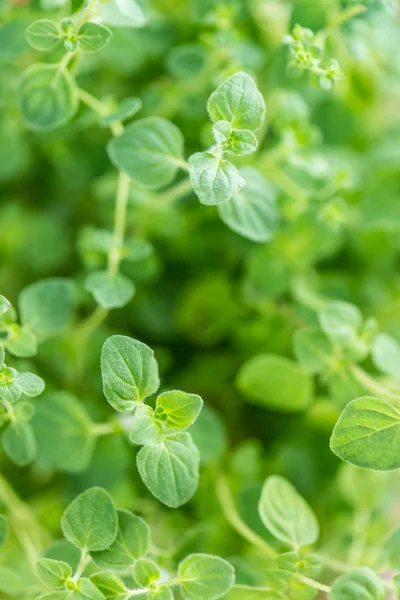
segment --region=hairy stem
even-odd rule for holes
[[[126,173],[120,172],[117,190],[115,215],[114,230],[112,248],[109,256],[108,271],[110,276],[114,276],[118,273],[121,256],[121,252],[123,248],[126,224],[126,216],[129,196],[130,180]]]
[[[331,587],[318,582],[310,578],[300,574],[295,574],[296,578],[304,583],[310,587],[317,590],[321,592],[324,592],[328,594],[332,591]]]
[[[350,370],[355,380],[372,393],[377,395],[385,399],[400,402],[400,396],[394,392],[390,391],[388,388],[377,381],[365,371],[361,368],[356,365],[351,365]]]

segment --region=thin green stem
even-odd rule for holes
[[[130,182],[129,176],[122,172],[120,172],[117,190],[115,216],[113,239],[112,246],[109,257],[108,270],[110,276],[114,276],[118,273],[120,260],[124,242],[126,223],[126,216],[129,196]]]
[[[78,96],[82,102],[88,106],[92,110],[101,117],[105,117],[109,112],[107,105],[102,102],[97,98],[88,92],[82,89],[83,88],[78,88]],[[120,135],[123,131],[123,126],[120,121],[114,121],[109,124],[109,128],[110,128],[114,136]]]
[[[377,381],[365,371],[361,368],[356,365],[351,365],[350,370],[355,380],[372,393],[381,397],[388,400],[391,400],[396,402],[400,402],[400,396],[394,392],[390,391],[388,388]]]
[[[86,552],[88,551],[82,550],[80,560],[77,567],[73,577],[72,580],[75,583],[77,583],[88,565],[91,561],[91,556]]]
[[[301,581],[310,587],[317,590],[328,594],[332,591],[331,587],[323,584],[301,574],[298,573],[294,576],[300,581]]]
[[[366,539],[367,529],[368,524],[370,520],[370,511],[361,510],[356,513],[354,521],[353,530],[353,541],[349,553],[349,562],[356,565],[360,564],[362,557]]]
[[[88,21],[92,15],[92,14],[95,10],[96,9],[98,0],[90,0],[82,18],[82,24]]]
[[[270,558],[274,558],[277,554],[274,548],[267,542],[252,530],[242,519],[236,508],[232,495],[226,480],[223,476],[218,476],[216,480],[216,493],[223,513],[226,519],[233,528],[246,540],[260,549]]]
[[[297,212],[300,213],[307,209],[308,201],[308,194],[281,168],[275,164],[271,164],[266,173],[266,174],[274,184],[284,192],[287,196],[295,201],[297,206]]]
[[[115,433],[116,433],[116,427],[114,423],[99,423],[101,424],[96,424],[92,427],[92,431],[95,435],[101,437],[99,436],[111,435]]]
[[[128,593],[128,599],[132,597],[137,596],[143,595],[148,593],[151,591],[150,588],[141,588],[143,589],[135,590],[129,590]]]

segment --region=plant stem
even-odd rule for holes
[[[94,96],[88,92],[78,87],[78,95],[81,101],[97,114],[102,117],[106,116],[109,111],[108,107]],[[123,130],[123,126],[120,121],[113,121],[109,126],[114,136],[117,136],[121,134]]]
[[[117,190],[115,215],[114,230],[112,248],[109,256],[108,271],[110,276],[115,276],[118,272],[121,255],[121,251],[123,248],[125,234],[127,206],[129,197],[130,179],[125,173],[120,172]]]
[[[32,567],[35,567],[37,561],[41,553],[49,540],[48,534],[38,521],[28,505],[21,500],[4,477],[0,474],[0,500],[7,509],[10,523]]]
[[[116,433],[116,428],[114,423],[101,423],[99,424],[94,424],[93,428],[92,429],[93,433],[97,436],[101,436],[108,435]]]
[[[156,203],[158,207],[159,205],[164,206],[172,203],[189,193],[192,189],[190,178],[186,177],[173,186],[168,190],[163,193],[158,195]]]
[[[222,476],[218,476],[216,480],[216,493],[223,513],[226,519],[233,528],[246,540],[259,548],[270,558],[274,558],[277,554],[273,547],[269,545],[266,541],[253,531],[241,518],[234,503],[231,492],[225,478]]]
[[[400,402],[400,395],[393,392],[377,381],[361,368],[356,365],[352,365],[350,368],[351,373],[356,380],[360,384],[367,389],[372,393],[389,400]]]
[[[86,568],[91,561],[91,558],[89,554],[87,554],[86,550],[82,550],[80,560],[78,564],[77,568],[72,579],[72,581],[76,583],[80,578]]]
[[[296,575],[295,573],[296,578],[303,582],[307,585],[312,588],[328,594],[332,591],[331,587],[318,582],[314,580],[303,575],[297,573]]]
[[[132,597],[146,594],[151,591],[150,588],[142,588],[144,589],[134,590],[129,590],[128,593],[128,599]]]
[[[360,564],[363,552],[367,530],[367,526],[369,522],[370,518],[370,511],[361,510],[356,513],[354,521],[353,534],[353,541],[349,553],[349,562],[356,565]]]

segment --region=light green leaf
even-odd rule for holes
[[[19,327],[13,326],[13,334],[7,342],[7,350],[12,354],[19,357],[30,357],[35,355],[37,351],[37,343],[36,338],[32,331],[27,327]]]
[[[311,403],[313,396],[313,381],[309,373],[294,361],[285,357],[272,354],[260,354],[253,357],[244,364],[238,373],[237,384],[239,389],[248,400],[253,403],[275,411],[292,413],[305,410]]]
[[[2,436],[2,445],[5,452],[9,458],[19,466],[26,466],[34,460],[36,453],[36,442],[31,425],[23,422],[15,422],[9,424]]]
[[[29,128],[36,130],[51,130],[66,124],[74,115],[78,107],[78,100],[75,81],[67,70],[60,70],[59,65],[41,64],[33,64],[23,73],[19,91],[19,101],[24,121]]]
[[[234,585],[228,593],[224,598],[224,600],[282,600],[282,596],[280,593],[270,590],[266,589],[262,589],[245,585]]]
[[[133,573],[134,578],[137,584],[141,587],[148,587],[151,583],[159,580],[161,576],[160,570],[158,566],[154,561],[144,558],[139,558],[135,563]]]
[[[45,558],[40,558],[36,565],[36,569],[38,577],[43,584],[51,588],[59,588],[63,587],[68,578],[72,575],[72,569],[66,562]]]
[[[101,366],[104,394],[108,401],[114,409],[123,412],[133,411],[138,402],[157,391],[159,384],[158,366],[154,356],[154,352],[146,345],[129,337],[117,335],[107,339],[103,346],[101,357]]]
[[[38,460],[46,465],[61,471],[75,473],[81,472],[87,469],[92,457],[96,438],[94,432],[94,426],[82,404],[70,392],[52,392],[40,400],[32,423],[36,436],[38,447]]]
[[[292,485],[285,478],[278,476],[272,476],[266,479],[262,491],[259,503],[259,514],[265,526],[278,540],[296,548],[315,543],[319,536],[319,524],[313,512],[307,503]]]
[[[85,22],[78,31],[77,36],[78,45],[83,52],[96,52],[101,50],[108,44],[112,37],[112,33],[110,29],[104,25],[91,22]]]
[[[9,531],[8,522],[7,518],[3,515],[0,515],[0,547],[1,547],[6,543],[8,536]]]
[[[90,579],[86,578],[81,578],[77,585],[77,589],[73,591],[71,596],[71,600],[105,600],[103,595],[96,586]]]
[[[117,536],[112,545],[106,551],[93,553],[92,557],[95,563],[102,568],[125,571],[138,559],[145,556],[148,553],[150,545],[150,529],[144,520],[128,511],[124,510],[117,510],[119,526]]]
[[[22,579],[19,575],[9,568],[4,566],[0,566],[0,592],[9,596],[17,598],[19,600],[24,596],[25,589],[24,588],[24,583]]]
[[[58,334],[67,328],[71,323],[73,318],[75,305],[75,288],[73,282],[68,279],[55,278],[39,281],[25,288],[20,295],[19,302],[22,323],[30,328],[37,334],[41,336],[46,336]]]
[[[90,577],[91,580],[102,593],[105,596],[106,600],[127,600],[129,597],[129,593],[128,589],[123,582],[115,574],[110,571],[96,573]]]
[[[191,394],[184,392],[174,390],[165,392],[158,396],[156,403],[155,417],[164,423],[168,428],[185,429],[194,423],[202,408],[203,404],[201,397],[195,394]]]
[[[341,577],[334,583],[330,596],[331,600],[384,600],[385,596],[385,589],[379,577],[371,569],[364,567],[360,567],[347,573]]]
[[[213,131],[214,139],[220,147],[222,151],[235,156],[241,156],[249,154],[253,152],[257,149],[258,143],[257,139],[251,131],[244,129],[231,129],[230,124],[226,121],[219,121],[213,125]]]
[[[183,137],[179,129],[172,123],[162,118],[156,117],[151,117],[134,122],[127,126],[120,136],[112,139],[108,145],[108,152],[111,160],[116,167],[125,173],[140,186],[150,189],[160,189],[173,181],[179,167],[183,165]]]
[[[0,295],[0,317],[1,317],[7,313],[11,306],[10,302],[4,297],[5,296]]]
[[[174,600],[174,597],[172,592],[171,589],[165,586],[161,586],[158,590],[154,591],[148,593],[147,598],[148,596],[148,600]]]
[[[395,469],[400,467],[400,411],[385,400],[374,397],[361,397],[350,402],[343,411],[333,431],[330,443],[331,449],[339,458],[356,466],[364,468],[385,471]]]
[[[153,410],[149,405],[141,404],[136,407],[132,426],[129,435],[130,439],[134,444],[141,445],[155,445],[162,441],[163,437],[162,427],[160,423],[155,420]]]
[[[5,357],[5,352],[3,346],[0,345],[0,370],[3,366],[3,365]]]
[[[30,397],[35,397],[39,395],[43,392],[45,387],[45,383],[43,379],[35,374],[31,373],[18,373],[15,377],[14,381],[20,388],[22,393]]]
[[[111,277],[107,271],[97,271],[90,274],[85,281],[85,289],[92,293],[97,303],[104,308],[109,309],[119,308],[128,304],[134,295],[135,289],[133,282],[123,275],[119,273]]]
[[[22,422],[29,422],[32,418],[36,410],[34,405],[29,401],[20,401],[15,405],[14,410],[15,417],[17,421]]]
[[[208,152],[199,152],[192,155],[189,159],[189,172],[192,185],[201,203],[207,205],[218,205],[228,200],[237,194],[244,185],[245,181],[234,166],[234,165],[220,157]]]
[[[181,591],[185,600],[217,600],[226,594],[233,585],[235,580],[235,575],[233,567],[226,561],[219,557],[206,554],[192,554],[187,557],[179,564],[178,571]]]
[[[146,17],[142,9],[136,0],[117,0],[114,2],[109,1],[102,3],[97,15],[101,22],[111,26],[120,27],[126,27],[139,28],[145,25],[147,21]]]
[[[61,522],[61,526],[65,537],[70,542],[82,550],[91,551],[97,551],[104,550],[110,547],[115,540],[118,530],[118,520],[117,513],[112,498],[104,489],[97,487],[93,487],[80,494],[67,508],[64,513]]]
[[[238,72],[230,77],[217,88],[210,97],[208,103],[208,111],[212,120],[215,122],[222,120],[229,122],[232,128],[245,129],[253,131],[259,129],[263,122],[265,115],[265,102],[254,81],[250,76],[243,72]]]
[[[132,97],[124,99],[120,102],[115,110],[102,119],[102,126],[108,126],[115,121],[123,121],[132,117],[141,110],[143,104],[141,99],[137,97]]]
[[[18,374],[16,370],[10,367],[7,367],[4,363],[0,371],[0,399],[6,400],[12,404],[16,403],[20,398],[22,392],[20,387],[15,381]]]
[[[38,600],[73,600],[80,600],[72,596],[73,592],[68,590],[62,590],[60,591],[55,591],[48,593],[46,593],[38,597]]]
[[[207,465],[217,461],[222,456],[228,445],[226,432],[224,423],[219,415],[210,407],[205,405],[195,423],[191,426],[189,431],[195,444],[198,448],[200,453],[200,464]]]
[[[25,36],[30,46],[37,50],[44,51],[50,50],[56,46],[60,40],[60,35],[56,24],[50,20],[45,19],[41,20],[38,20],[32,23],[25,32]]]
[[[239,170],[239,174],[243,177],[245,183],[241,190],[234,196],[230,199],[218,206],[219,215],[223,222],[231,229],[237,233],[255,242],[262,243],[269,241],[273,235],[278,225],[278,212],[276,204],[276,195],[275,190],[265,177],[255,169],[251,167],[245,167]]]
[[[330,341],[318,327],[309,326],[299,329],[295,332],[293,340],[294,352],[297,359],[306,370],[313,374],[321,373],[327,370],[334,360],[334,351]]]
[[[144,446],[137,455],[137,464],[139,472],[145,484],[154,496],[169,507],[175,508],[187,502],[194,494],[197,488],[199,475],[199,452],[189,433],[180,433],[166,436],[162,443],[152,446]]]
[[[377,368],[384,373],[395,378],[400,378],[400,344],[393,338],[389,335],[381,332],[375,339],[372,346],[372,358]]]
[[[320,324],[322,329],[333,342],[346,345],[350,344],[356,340],[358,332],[362,324],[362,315],[359,309],[355,306],[349,303],[341,301],[332,301],[327,304],[320,312],[318,316]]]

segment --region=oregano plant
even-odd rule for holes
[[[332,0],[325,2],[270,0],[4,0],[0,6],[0,403],[0,597],[6,600],[222,600],[400,600],[400,531],[397,504],[400,452],[399,187],[398,59],[400,48],[398,6],[391,0]]]

